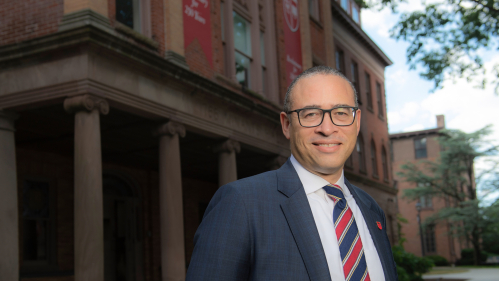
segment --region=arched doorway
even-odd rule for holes
[[[104,174],[103,179],[104,206],[104,243],[105,265],[105,281],[141,281],[139,270],[140,245],[138,229],[138,199],[132,185],[119,176]]]

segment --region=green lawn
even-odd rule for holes
[[[430,272],[423,274],[425,275],[429,275],[446,274],[461,273],[469,271],[469,269],[468,268],[452,267],[433,267],[430,271]]]

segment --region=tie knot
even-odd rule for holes
[[[346,203],[346,201],[342,190],[340,186],[332,184],[330,184],[323,187],[323,188],[328,195],[335,203],[335,204],[338,203],[340,208],[342,209],[345,207]]]

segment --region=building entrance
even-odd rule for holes
[[[105,266],[105,281],[137,281],[138,249],[139,243],[137,229],[137,201],[131,186],[123,180],[116,177],[105,175],[103,179],[104,205],[104,238]]]

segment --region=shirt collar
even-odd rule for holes
[[[330,183],[321,177],[312,173],[304,168],[294,157],[295,156],[291,155],[290,160],[299,177],[302,184],[307,195],[315,192]],[[348,188],[346,188],[344,181],[344,175],[342,170],[341,176],[335,184],[341,187],[344,193],[345,197],[350,195]]]

